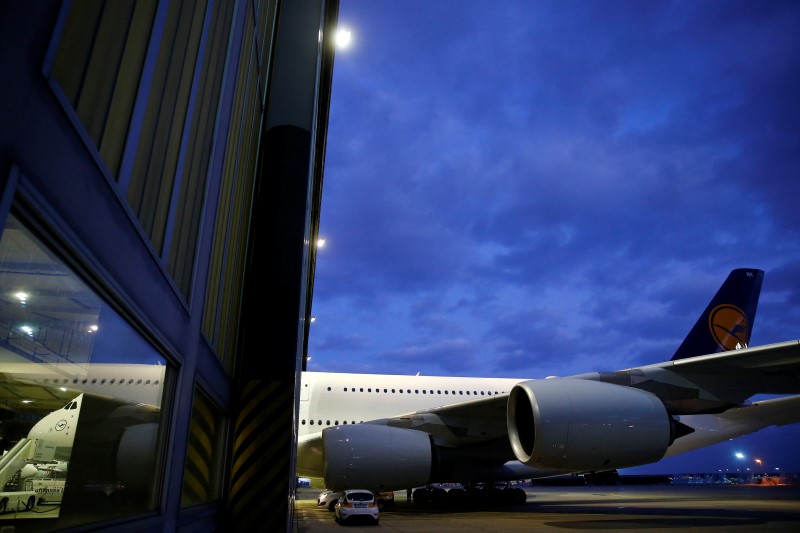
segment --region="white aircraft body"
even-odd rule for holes
[[[0,399],[7,405],[12,405],[16,402],[27,401],[26,411],[45,414],[51,411],[62,407],[67,401],[84,392],[137,405],[160,408],[163,392],[166,366],[158,364],[116,364],[112,363],[56,364],[45,364],[29,361],[22,362],[22,358],[18,357],[12,358],[7,354],[0,358]]]
[[[300,390],[297,475],[321,480],[327,489],[367,488],[377,492],[431,486],[437,483],[481,484],[573,474],[601,473],[655,462],[663,458],[742,436],[772,425],[782,425],[800,422],[800,340],[747,348],[764,272],[754,269],[733,270],[670,361],[635,368],[542,379],[447,377],[303,372]],[[763,394],[784,396],[755,402],[755,396]]]

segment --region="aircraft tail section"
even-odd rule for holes
[[[732,270],[727,278],[671,359],[675,360],[725,351],[745,347],[749,344],[764,275],[762,270],[746,268]]]

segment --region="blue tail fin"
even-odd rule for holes
[[[735,269],[729,275],[703,313],[699,318],[672,358],[674,360],[730,350],[748,346],[755,318],[764,272],[757,269]]]

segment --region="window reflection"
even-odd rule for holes
[[[166,378],[166,360],[132,327],[11,214],[0,238],[0,442],[0,526],[11,520],[21,519],[17,525],[23,531],[30,519],[53,519],[56,529],[155,509],[157,499],[161,410]]]

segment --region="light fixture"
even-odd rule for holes
[[[335,44],[337,48],[343,49],[348,47],[352,39],[352,35],[350,29],[345,27],[336,30],[335,37]]]
[[[326,240],[324,237],[319,237],[317,240],[317,248],[321,248],[324,247]]]

